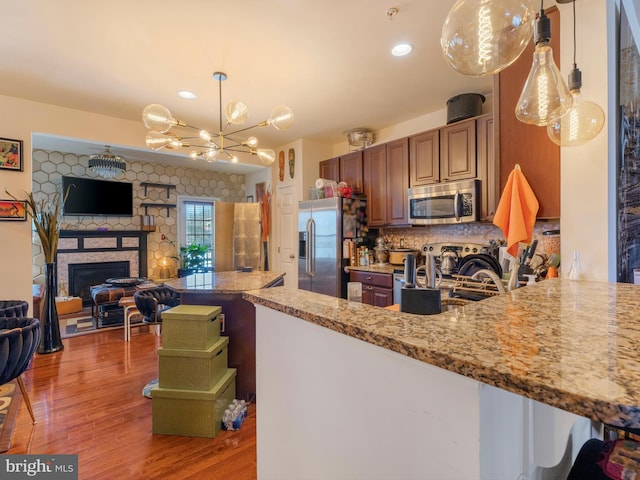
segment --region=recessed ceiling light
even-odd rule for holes
[[[178,94],[181,98],[188,99],[194,99],[197,97],[193,92],[185,90],[182,90],[178,92]]]
[[[392,49],[391,52],[393,56],[405,56],[412,52],[413,48],[414,47],[410,44],[406,43],[396,44]]]

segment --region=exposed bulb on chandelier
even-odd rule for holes
[[[289,128],[293,124],[294,120],[294,115],[292,110],[288,107],[284,105],[280,105],[273,108],[269,120],[266,122],[271,125],[278,130],[285,130]]]
[[[145,126],[150,130],[156,132],[165,133],[174,125],[178,125],[180,122],[173,118],[170,111],[162,105],[158,104],[150,104],[144,108],[142,116]]]
[[[147,147],[153,150],[158,150],[166,148],[169,149],[176,149],[185,146],[181,139],[172,135],[169,135],[153,131],[151,131],[146,134],[145,141]]]
[[[274,150],[270,149],[258,149],[257,148],[256,153],[261,161],[264,165],[270,165],[274,163],[276,155]]]
[[[226,118],[229,123],[236,124],[243,124],[246,122],[248,115],[248,107],[242,102],[237,100],[233,100],[226,105],[225,112]]]

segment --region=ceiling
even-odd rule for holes
[[[141,111],[150,102],[167,106],[176,118],[216,131],[218,123],[218,84],[212,77],[213,71],[225,71],[229,79],[222,84],[223,103],[239,98],[248,106],[252,124],[268,118],[271,108],[284,103],[295,111],[295,124],[284,132],[267,127],[254,131],[262,146],[274,148],[304,137],[334,144],[345,140],[343,130],[364,126],[375,130],[445,108],[447,99],[462,92],[491,93],[492,78],[468,78],[456,73],[444,63],[439,44],[442,23],[455,0],[187,0],[180,2],[161,0],[95,0],[87,3],[74,0],[31,0],[22,2],[4,0],[3,5],[3,26],[0,32],[0,94],[12,96],[141,122]],[[75,153],[94,153],[104,146],[40,136],[34,141],[34,147],[61,149]],[[135,159],[177,162],[175,155],[148,157],[148,151],[114,147],[118,154]],[[415,45],[412,55],[399,58],[390,56],[390,48],[401,40]],[[197,93],[196,100],[183,100],[176,95],[183,88]],[[227,170],[242,167],[218,162],[217,166]],[[399,10],[392,18],[385,13],[392,6]]]

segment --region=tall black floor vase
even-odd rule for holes
[[[263,243],[264,251],[264,271],[268,271],[269,269],[268,250],[268,241],[264,241]]]
[[[41,326],[41,339],[38,351],[39,354],[45,354],[57,352],[64,348],[61,338],[58,315],[55,300],[57,291],[55,273],[55,263],[47,263],[45,267],[46,285],[43,301],[43,305],[40,322]]]

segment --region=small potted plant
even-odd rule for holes
[[[178,277],[183,277],[191,274],[205,271],[206,254],[210,251],[210,247],[206,245],[201,245],[194,242],[187,246],[180,247],[180,262],[181,268],[178,269]]]

